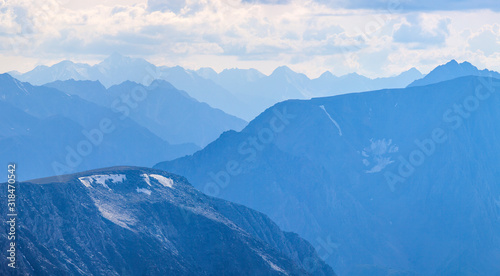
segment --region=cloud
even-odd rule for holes
[[[311,22],[307,29],[304,30],[302,34],[302,38],[306,40],[316,40],[320,41],[325,40],[332,36],[342,33],[344,30],[341,26],[337,25],[330,25],[322,26],[312,25],[316,23],[317,22],[315,20],[315,22]]]
[[[480,51],[486,55],[486,56],[490,56],[497,53],[500,53],[500,34],[498,31],[498,24],[495,28],[488,28],[478,33],[471,36],[468,40],[469,49],[473,51]],[[496,32],[495,31],[496,28]]]
[[[167,0],[169,1],[161,0],[148,0],[148,4],[147,4],[149,12],[150,11],[162,11],[160,12],[171,11],[177,13],[181,11],[186,5],[186,1],[184,0]]]
[[[439,20],[436,25],[430,28],[424,28],[422,20],[419,20],[413,17],[409,17],[409,22],[401,24],[399,28],[395,31],[393,37],[395,42],[404,43],[409,43],[413,44],[417,47],[423,47],[434,46],[444,44],[449,34],[449,24],[452,22],[447,18]]]
[[[485,65],[500,64],[500,56],[497,52],[498,28],[482,28],[497,23],[500,13],[484,11],[390,13],[375,8],[383,4],[380,0],[372,2],[337,0],[328,1],[302,0],[279,1],[235,0],[174,0],[170,1],[150,0],[110,0],[104,1],[90,0],[84,5],[63,4],[55,0],[17,0],[6,2],[0,9],[0,56],[22,56],[19,63],[0,64],[0,69],[7,71],[14,69],[25,70],[28,58],[34,64],[49,61],[57,62],[64,59],[99,60],[115,51],[127,55],[145,58],[160,65],[176,65],[196,67],[213,67],[219,70],[228,67],[255,67],[264,72],[270,72],[278,65],[294,65],[294,69],[314,76],[328,70],[338,75],[355,71],[371,76],[394,75],[413,66],[424,71],[451,58],[476,60]],[[371,5],[372,10],[360,10],[353,8]],[[418,2],[402,0],[401,5]],[[350,4],[349,9],[333,7]],[[461,37],[467,28],[469,33]]]
[[[291,0],[242,0],[243,3],[249,3],[254,4],[258,3],[261,4],[265,4],[282,5],[287,4],[291,2]]]
[[[496,11],[500,11],[500,2],[497,0],[478,0],[474,1],[458,0],[442,0],[438,1],[432,0],[351,0],[347,1],[341,0],[316,0],[317,2],[325,4],[332,7],[351,9],[365,9],[389,12],[394,13],[405,13],[415,11],[454,11],[469,10],[488,9]]]

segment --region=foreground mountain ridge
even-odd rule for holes
[[[257,275],[336,275],[317,255],[313,247],[295,234],[283,232],[266,216],[243,206],[206,196],[195,189],[182,177],[154,169],[131,167],[113,167],[74,174],[28,181],[16,184],[22,193],[17,202],[19,226],[17,230],[18,258],[17,272],[21,274],[54,275]],[[8,267],[2,266],[2,275],[8,275]],[[0,212],[7,213],[3,205]],[[7,190],[4,183],[2,193]]]

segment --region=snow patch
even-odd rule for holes
[[[331,120],[338,130],[339,134],[339,136],[342,136],[342,132],[340,127],[338,123],[334,120],[326,110],[324,106],[322,105],[318,106],[324,111],[330,120]]]
[[[18,88],[26,94],[30,94],[29,93],[22,83],[15,79],[14,80],[14,81]]]
[[[132,217],[126,213],[122,210],[118,210],[119,207],[106,204],[102,203],[99,202],[101,201],[94,201],[95,206],[97,207],[102,216],[103,217],[112,222],[124,228],[131,230],[129,226],[135,225],[137,221]]]
[[[113,183],[120,183],[126,180],[126,175],[122,174],[111,174],[107,175],[95,175],[84,177],[82,177],[78,178],[82,184],[88,188],[92,188],[92,184],[99,184],[108,189],[110,189],[106,183],[106,181],[109,181]]]
[[[92,187],[89,180],[88,181],[87,177],[80,177],[79,179],[82,184],[88,188],[91,188]]]
[[[271,268],[276,271],[282,273],[286,275],[288,275],[288,273],[284,270],[269,260],[267,256],[263,255],[262,253],[258,253],[263,260],[266,261]]]
[[[167,178],[161,175],[154,174],[150,174],[149,176],[155,179],[161,184],[166,187],[173,188],[173,180],[169,178]]]
[[[394,161],[390,160],[392,159],[388,157],[384,157],[382,158],[376,158],[376,165],[371,168],[371,169],[366,171],[366,173],[374,173],[382,171],[385,167],[394,162]]]
[[[151,195],[151,190],[143,188],[139,188],[137,187],[136,191],[139,193],[143,193],[149,195]]]
[[[370,146],[364,149],[361,154],[364,158],[362,160],[363,164],[367,167],[372,167],[365,171],[367,173],[376,173],[381,171],[390,164],[394,162],[391,157],[394,153],[398,152],[399,148],[393,144],[391,139],[384,139],[386,138],[377,140],[371,139],[370,142]]]
[[[149,176],[146,174],[141,174],[141,177],[143,177],[145,182],[150,186],[151,186],[151,184]]]

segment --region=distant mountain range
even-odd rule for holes
[[[403,88],[413,81],[424,76],[417,69],[413,68],[394,77],[380,78],[371,79],[354,73],[338,77],[327,71],[317,78],[311,79],[303,74],[297,73],[286,66],[282,66],[277,68],[271,75],[267,76],[254,69],[227,69],[218,74],[210,68],[203,68],[196,71],[200,76],[210,79],[230,91],[236,91],[240,93],[247,94],[260,93],[260,96],[271,96],[282,99],[305,98],[325,96],[329,96],[354,92],[358,92],[376,90],[386,88]],[[280,95],[272,92],[273,88],[278,91],[285,94]],[[254,86],[247,87],[249,83]],[[281,85],[285,86],[277,87],[271,87]],[[288,88],[282,89],[288,85]]]
[[[265,215],[243,206],[207,196],[194,189],[184,178],[158,170],[133,167],[115,167],[75,174],[35,180],[17,184],[23,189],[17,200],[18,219],[17,238],[17,273],[24,275],[316,275],[320,276],[335,275],[332,269],[321,260],[311,245],[294,233],[284,232]],[[9,268],[4,264],[0,269],[0,274],[9,276]],[[6,198],[7,186],[4,182],[1,191],[2,198]],[[0,204],[0,212],[7,214],[7,204]],[[6,242],[8,233],[1,231],[0,236]],[[0,256],[6,260],[7,250],[2,250]]]
[[[76,63],[66,60],[51,66],[40,65],[30,71],[23,74],[16,72],[8,72],[14,77],[22,81],[28,82],[34,85],[41,85],[58,80],[99,80],[103,85],[107,87],[127,81],[131,81],[143,84],[148,85],[154,80],[158,78],[157,68],[145,60],[140,58],[133,58],[127,57],[114,53],[100,63],[93,66],[81,63]]]
[[[9,74],[22,81],[28,82],[34,85],[41,85],[57,81],[74,80],[87,80],[98,81],[108,88],[114,85],[117,85],[127,81],[135,82],[143,85],[148,86],[155,80],[165,80],[173,84],[176,88],[187,91],[190,96],[202,102],[208,103],[212,107],[221,109],[233,115],[240,115],[238,113],[246,110],[245,104],[240,102],[228,91],[209,80],[205,79],[190,71],[185,70],[180,67],[158,67],[141,58],[132,58],[123,56],[117,53],[113,54],[98,64],[91,66],[87,64],[75,63],[68,61],[63,61],[52,66],[38,66],[33,70],[23,74],[16,72],[9,72]]]
[[[283,230],[296,232],[309,241],[330,238],[337,246],[323,257],[341,275],[500,275],[500,189],[499,185],[500,149],[496,144],[500,137],[500,79],[472,76],[445,81],[440,81],[457,75],[456,62],[452,62],[435,70],[420,82],[439,82],[424,86],[413,85],[404,89],[390,89],[307,100],[288,100],[275,105],[250,122],[241,132],[229,131],[203,149],[190,156],[159,164],[154,167],[185,176],[196,188],[211,195],[245,205],[269,215]]]
[[[16,72],[9,72],[12,76],[35,85],[41,85],[60,80],[87,80],[100,81],[104,86],[108,87],[130,81],[149,86],[154,80],[159,79],[168,81],[178,89],[186,91],[189,95],[200,102],[204,102],[227,113],[248,121],[253,119],[267,108],[281,101],[292,99],[306,99],[344,94],[348,93],[369,91],[392,88],[403,88],[407,86],[421,86],[469,75],[499,77],[499,73],[487,70],[479,70],[471,64],[466,62],[459,64],[454,60],[444,65],[438,67],[426,76],[414,68],[393,77],[379,78],[373,79],[354,73],[338,77],[327,71],[317,78],[311,79],[303,74],[297,73],[285,66],[278,67],[268,77],[255,69],[226,69],[218,73],[210,68],[204,68],[194,71],[185,69],[179,66],[172,67],[156,66],[143,59],[126,57],[115,53],[102,62],[93,66],[68,61],[64,61],[49,67],[43,65],[23,74]]]
[[[118,165],[152,166],[159,161],[183,156],[194,152],[215,139],[223,132],[230,129],[240,129],[247,125],[244,121],[196,101],[183,92],[176,89],[166,81],[156,81],[148,87],[129,82],[106,89],[99,82],[81,81],[69,81],[53,83],[46,86],[36,86],[18,81],[7,74],[1,74],[0,79],[0,134],[0,161],[4,164],[15,161],[20,164],[20,179],[29,179]]]
[[[239,131],[248,123],[243,120],[227,114],[220,110],[211,107],[205,103],[201,103],[191,97],[183,91],[178,90],[169,83],[162,80],[155,80],[148,87],[129,81],[124,82],[118,85],[114,85],[107,89],[97,81],[82,81],[68,80],[49,83],[44,86],[52,87],[69,94],[78,96],[86,100],[114,110],[122,115],[126,113],[129,117],[161,138],[173,144],[193,143],[202,148],[217,138],[223,132],[231,129]],[[128,105],[127,100],[133,102]]]
[[[156,79],[166,80],[179,89],[185,91],[192,97],[222,111],[249,121],[269,107],[278,102],[289,99],[307,99],[312,97],[329,96],[348,93],[374,90],[386,88],[402,88],[423,76],[417,69],[413,68],[395,77],[372,79],[355,74],[337,77],[326,71],[321,77],[314,79],[309,79],[306,75],[295,72],[285,66],[277,68],[271,75],[267,76],[254,69],[230,69],[224,70],[219,74],[209,67],[194,71],[185,69],[179,66],[174,67],[156,66],[143,59],[126,57],[115,53],[102,62],[92,66],[68,61],[63,61],[50,67],[44,66],[39,66],[27,73],[9,72],[12,76],[35,85],[41,85],[60,80],[87,80],[100,81],[106,88],[127,81],[131,81],[148,86]]]

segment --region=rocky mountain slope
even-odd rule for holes
[[[251,207],[268,215],[284,230],[296,232],[314,244],[319,240],[330,239],[335,246],[323,256],[339,275],[496,275],[500,273],[500,189],[499,181],[500,151],[497,142],[500,138],[500,80],[480,77],[464,77],[431,85],[351,94],[308,100],[291,100],[280,103],[265,111],[240,132],[226,132],[217,140],[193,155],[168,162],[159,163],[156,167],[186,176],[193,185],[204,192]]]
[[[335,275],[332,269],[319,259],[313,247],[293,233],[282,232],[267,216],[240,205],[207,196],[196,190],[182,177],[158,170],[133,167],[115,167],[18,183],[17,272],[23,275],[223,275]],[[10,269],[6,266],[0,266],[0,274],[9,275]],[[7,188],[5,183],[1,185],[2,199],[6,194]],[[0,211],[3,215],[6,211],[6,204],[1,204]],[[7,234],[2,230],[0,240],[7,240]],[[1,251],[0,256],[5,260],[6,249]]]

